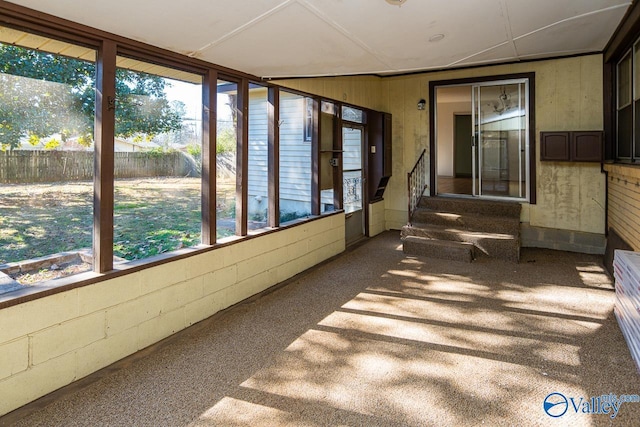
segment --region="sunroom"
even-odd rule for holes
[[[636,128],[636,61],[640,8],[637,1],[561,1],[530,4],[508,0],[442,6],[415,0],[364,1],[277,0],[220,6],[201,0],[185,3],[83,2],[0,1],[0,366],[0,414],[6,414],[97,372],[256,296],[270,294],[274,289],[374,241],[393,235],[402,246],[398,231],[418,222],[413,213],[426,200],[516,207],[517,253],[495,268],[511,269],[547,258],[523,250],[555,250],[603,262],[574,268],[585,285],[585,274],[610,274],[615,249],[640,250],[640,202]],[[457,232],[456,236],[473,235],[470,269],[492,258],[488,234],[507,235],[502,229]],[[438,243],[429,258],[435,272],[448,262],[462,284],[466,267],[449,258],[454,243]],[[407,253],[409,264],[424,259]],[[431,214],[451,219],[457,212]],[[611,322],[613,308],[602,315]],[[403,276],[390,266],[387,274]]]

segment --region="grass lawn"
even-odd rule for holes
[[[92,209],[93,187],[91,182],[60,183],[15,185],[0,184],[0,264],[20,261],[65,251],[71,251],[92,247]],[[114,229],[114,255],[129,260],[140,259],[181,248],[195,245],[200,242],[201,226],[201,178],[170,178],[118,179],[115,184]],[[218,218],[233,217],[234,183],[220,183],[218,201],[229,208],[218,212]],[[233,234],[233,230],[218,228],[218,238]]]

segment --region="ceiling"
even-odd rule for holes
[[[11,2],[123,36],[265,78],[374,74],[386,75],[597,52],[602,51],[631,3],[627,0],[408,0],[400,6],[391,5],[384,0],[260,0],[228,1],[196,0],[157,0],[153,2],[129,0],[94,1],[78,0],[12,0]]]

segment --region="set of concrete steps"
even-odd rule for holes
[[[438,197],[422,197],[410,223],[401,230],[404,252],[411,255],[418,255],[442,259],[470,262],[477,257],[484,255],[495,258],[518,262],[520,257],[520,217],[521,205],[517,203],[466,198]]]

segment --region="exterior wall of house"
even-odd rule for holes
[[[420,98],[428,99],[430,81],[446,80],[530,72],[535,72],[536,122],[535,136],[536,152],[537,205],[523,204],[522,221],[532,227],[600,234],[605,233],[605,177],[599,164],[579,163],[539,162],[540,145],[539,136],[541,131],[582,130],[603,130],[602,55],[589,55],[579,57],[437,72],[385,78],[366,77],[309,79],[278,82],[305,91],[350,102],[391,113],[393,122],[393,175],[385,193],[386,229],[399,229],[406,223],[407,213],[406,175],[424,148],[429,149],[429,110],[417,110],[416,104]],[[354,94],[354,90],[364,90],[363,95]]]
[[[608,220],[608,227],[614,229],[619,236],[636,251],[640,251],[640,168],[618,164],[606,164],[605,169],[608,173],[608,207],[609,211]]]
[[[311,141],[305,141],[304,136],[305,112],[305,97],[281,92],[280,99],[280,212],[294,212],[307,215],[311,213],[312,154]]]
[[[282,120],[280,146],[280,165],[281,169],[280,192],[280,207],[282,212],[296,212],[310,214],[311,210],[311,141],[304,141],[304,104],[305,98],[283,92],[281,96],[280,120]],[[248,196],[249,206],[248,211],[250,219],[255,214],[263,214],[267,207],[268,187],[267,173],[268,165],[268,102],[266,98],[266,90],[254,90],[250,91],[249,108],[249,145]]]
[[[248,159],[249,166],[248,171],[248,214],[250,219],[256,216],[266,215],[268,204],[268,179],[264,179],[268,176],[268,112],[267,89],[261,90],[252,89],[250,92],[249,106]]]
[[[9,391],[0,398],[0,416],[159,341],[168,336],[295,275],[345,250],[344,214],[336,214],[208,252],[129,274],[110,280],[26,302],[0,310],[0,389]]]

